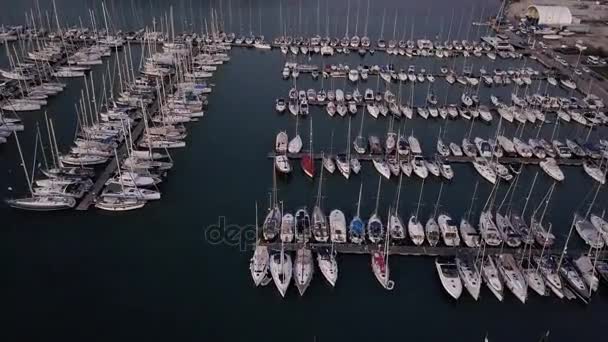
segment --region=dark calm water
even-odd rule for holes
[[[161,188],[164,198],[136,212],[113,214],[98,211],[43,214],[17,212],[1,205],[0,254],[2,277],[3,340],[263,340],[313,341],[391,339],[481,341],[487,332],[493,341],[534,341],[549,328],[552,342],[603,338],[603,315],[608,305],[603,287],[588,306],[531,295],[525,306],[508,293],[501,304],[485,288],[478,303],[465,294],[457,304],[446,297],[438,280],[432,258],[391,257],[391,269],[397,287],[391,293],[381,289],[371,272],[368,256],[339,256],[340,276],[336,289],[329,289],[318,271],[303,299],[291,288],[286,299],[281,299],[274,287],[254,288],[247,267],[252,252],[246,246],[246,235],[253,231],[256,201],[263,212],[272,182],[272,163],[266,157],[279,130],[295,131],[294,116],[275,114],[274,98],[285,97],[292,84],[279,78],[285,58],[278,51],[268,52],[233,49],[231,61],[216,73],[208,116],[190,126],[187,148],[173,153],[176,165]],[[372,1],[368,29],[370,37],[380,35],[383,12],[386,7],[384,37],[392,37],[394,17],[398,10],[397,37],[409,36],[414,23],[414,37],[440,35],[445,40],[453,13],[452,38],[476,37],[486,31],[467,24],[497,10],[499,2],[430,0],[422,2]],[[212,4],[231,30],[248,32],[251,12],[251,31],[259,32],[259,8],[262,13],[262,33],[271,38],[280,30],[278,1],[235,1],[218,2],[168,1],[108,1],[114,25],[131,28],[152,22],[151,17],[163,15],[173,3],[178,31],[192,23],[199,30]],[[341,208],[350,218],[355,211],[359,183],[364,182],[362,213],[366,216],[374,210],[378,175],[370,164],[364,164],[362,174],[347,181],[337,174],[326,178],[323,190],[325,209]],[[547,214],[560,241],[564,242],[574,210],[583,208],[594,183],[580,168],[565,168],[566,182],[557,186]],[[468,165],[453,165],[456,180],[445,185],[440,207],[457,219],[467,210],[476,181],[480,182],[475,209],[482,207],[491,189]],[[76,129],[73,105],[82,91],[82,80],[69,80],[66,91],[51,100],[46,110],[55,121],[60,149],[67,150]],[[417,134],[426,153],[433,153],[440,126],[447,130],[446,141],[460,141],[470,128],[470,122],[415,119],[394,127]],[[332,131],[334,152],[345,150],[348,120],[328,117],[320,108],[311,108],[315,150],[330,151]],[[278,181],[279,197],[287,210],[314,203],[318,184],[307,179],[296,164],[293,176]],[[22,194],[26,188],[14,142],[0,146],[0,198]],[[317,32],[317,1],[302,1],[301,21],[298,1],[282,1],[283,17],[292,32]],[[346,28],[345,0],[320,3],[319,33],[343,36]],[[463,60],[406,59],[377,54],[364,60],[365,64],[395,63],[398,68],[411,65],[437,71],[445,62],[461,71]],[[88,22],[87,7],[100,8],[98,1],[57,0],[61,20],[67,23]],[[42,123],[43,111],[21,115],[28,128],[19,136],[30,168],[36,122]],[[205,237],[221,216],[242,235],[220,244],[210,243]],[[404,180],[400,209],[405,217],[415,209],[421,182],[413,178]],[[0,18],[1,23],[19,23],[33,2],[4,3]],[[426,219],[433,209],[440,183],[432,178],[425,183],[420,215]],[[521,206],[538,167],[525,167],[513,204]],[[433,87],[440,99],[458,103],[461,89],[439,79]],[[379,213],[386,212],[395,195],[397,182],[392,180],[383,182]],[[524,61],[495,61],[473,58],[466,62],[488,69],[522,66]],[[366,1],[351,0],[349,30],[354,33],[356,7],[360,4],[358,34],[363,33]],[[364,134],[385,135],[389,120],[374,120],[366,113]],[[541,173],[528,210],[535,208],[552,182]],[[508,98],[511,88],[481,88],[480,96],[487,103],[491,93]],[[587,135],[573,124],[558,129],[561,138]],[[497,126],[475,124],[472,136],[490,136]],[[362,64],[358,55],[325,59],[331,63]],[[298,87],[319,89],[322,83],[303,76],[298,81]],[[423,104],[427,85],[415,88],[416,104]],[[607,195],[601,189],[595,211],[603,210]],[[310,118],[299,126],[306,146]],[[93,70],[99,94],[103,65]],[[525,127],[524,138],[536,136],[537,127]],[[360,113],[352,121],[353,135],[359,129]],[[553,126],[542,127],[540,136],[550,137]],[[342,80],[323,86],[349,88]],[[573,236],[571,249],[583,246],[578,237]],[[506,135],[515,134],[515,125],[506,125]],[[133,46],[133,58],[139,61],[140,49]],[[376,88],[375,78],[360,86]],[[604,132],[593,131],[590,139],[598,139]],[[44,0],[41,13],[53,6]],[[540,66],[530,60],[524,63],[540,70]],[[552,93],[566,95],[562,89],[552,89]],[[327,8],[330,12],[329,25],[325,25]],[[319,57],[313,57],[311,63],[323,63]],[[409,93],[409,86],[401,90],[404,97]],[[499,189],[499,200],[508,187]],[[106,61],[113,69],[114,57]],[[0,63],[8,64],[3,54]]]

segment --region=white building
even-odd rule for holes
[[[526,13],[526,17],[530,20],[534,21],[537,25],[558,26],[565,26],[573,24],[574,22],[572,14],[569,8],[564,6],[550,6],[532,5],[528,7]]]

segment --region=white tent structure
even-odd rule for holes
[[[537,22],[535,23],[539,25],[556,26],[565,26],[573,24],[573,17],[569,8],[564,6],[547,6],[533,5],[529,6],[526,12],[526,17]]]

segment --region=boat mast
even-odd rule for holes
[[[424,183],[425,183],[425,179],[422,180],[421,188],[419,194],[418,202],[417,204],[416,213],[415,217],[417,221],[419,221],[418,218],[419,211],[421,199],[423,191]]]
[[[321,170],[321,172],[319,182],[318,190],[317,195],[316,206],[320,208],[321,208],[321,202],[322,188],[323,174],[324,168],[322,165]],[[324,158],[324,154],[322,154],[322,159]],[[313,162],[314,164],[314,159]]]
[[[386,7],[383,12],[382,24],[381,29],[380,39],[383,39],[384,27],[386,11]]]
[[[402,179],[403,175],[404,174],[400,173],[398,187],[397,196],[395,206],[395,215],[398,215],[398,212],[400,200],[400,196],[402,185]]]
[[[367,3],[366,19],[365,22],[364,36],[367,37],[368,27],[369,12],[370,6],[370,0],[368,0]]]
[[[466,215],[467,219],[467,221],[469,221],[473,206],[476,194],[478,189],[479,182],[477,179],[475,186],[472,198],[471,199],[470,205]]]
[[[378,188],[377,190],[376,203],[375,207],[374,214],[377,214],[379,203],[380,192],[381,186],[382,176],[379,176]]]
[[[529,200],[535,185],[538,174],[538,172],[536,172],[534,177],[533,180],[532,185],[528,194],[526,198],[524,206],[521,214],[521,218],[523,219],[526,211]]]
[[[435,204],[433,216],[434,220],[436,218],[438,209],[441,196],[444,183],[445,182],[441,182],[440,187],[440,191],[439,189],[437,200]]]
[[[360,215],[360,206],[361,202],[362,190],[363,183],[361,181],[360,187],[358,200],[357,207],[357,212],[356,217],[359,217]]]
[[[360,0],[358,0],[357,3],[356,19],[356,23],[354,35],[357,36],[358,32],[359,16],[359,14]]]
[[[34,196],[34,194],[27,169],[24,159],[20,143],[18,138],[18,134],[15,130],[14,134],[21,162],[26,180],[27,185],[31,195]]]
[[[347,162],[351,163],[350,162],[350,140],[351,128],[351,124],[352,116],[349,116],[349,122],[347,136]]]
[[[348,0],[347,3],[347,12],[346,29],[345,38],[347,38],[349,37],[348,33],[349,25],[349,18],[350,4],[350,0]]]
[[[576,215],[574,215],[573,218],[566,240],[559,259],[556,272],[559,274],[559,273],[561,266],[564,257],[567,252],[567,249],[572,232],[575,226]]]

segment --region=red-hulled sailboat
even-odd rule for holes
[[[301,162],[301,166],[305,174],[312,178],[314,177],[315,171],[315,166],[313,153],[312,128],[312,119],[311,117],[310,124],[310,137],[309,154],[302,156]]]

